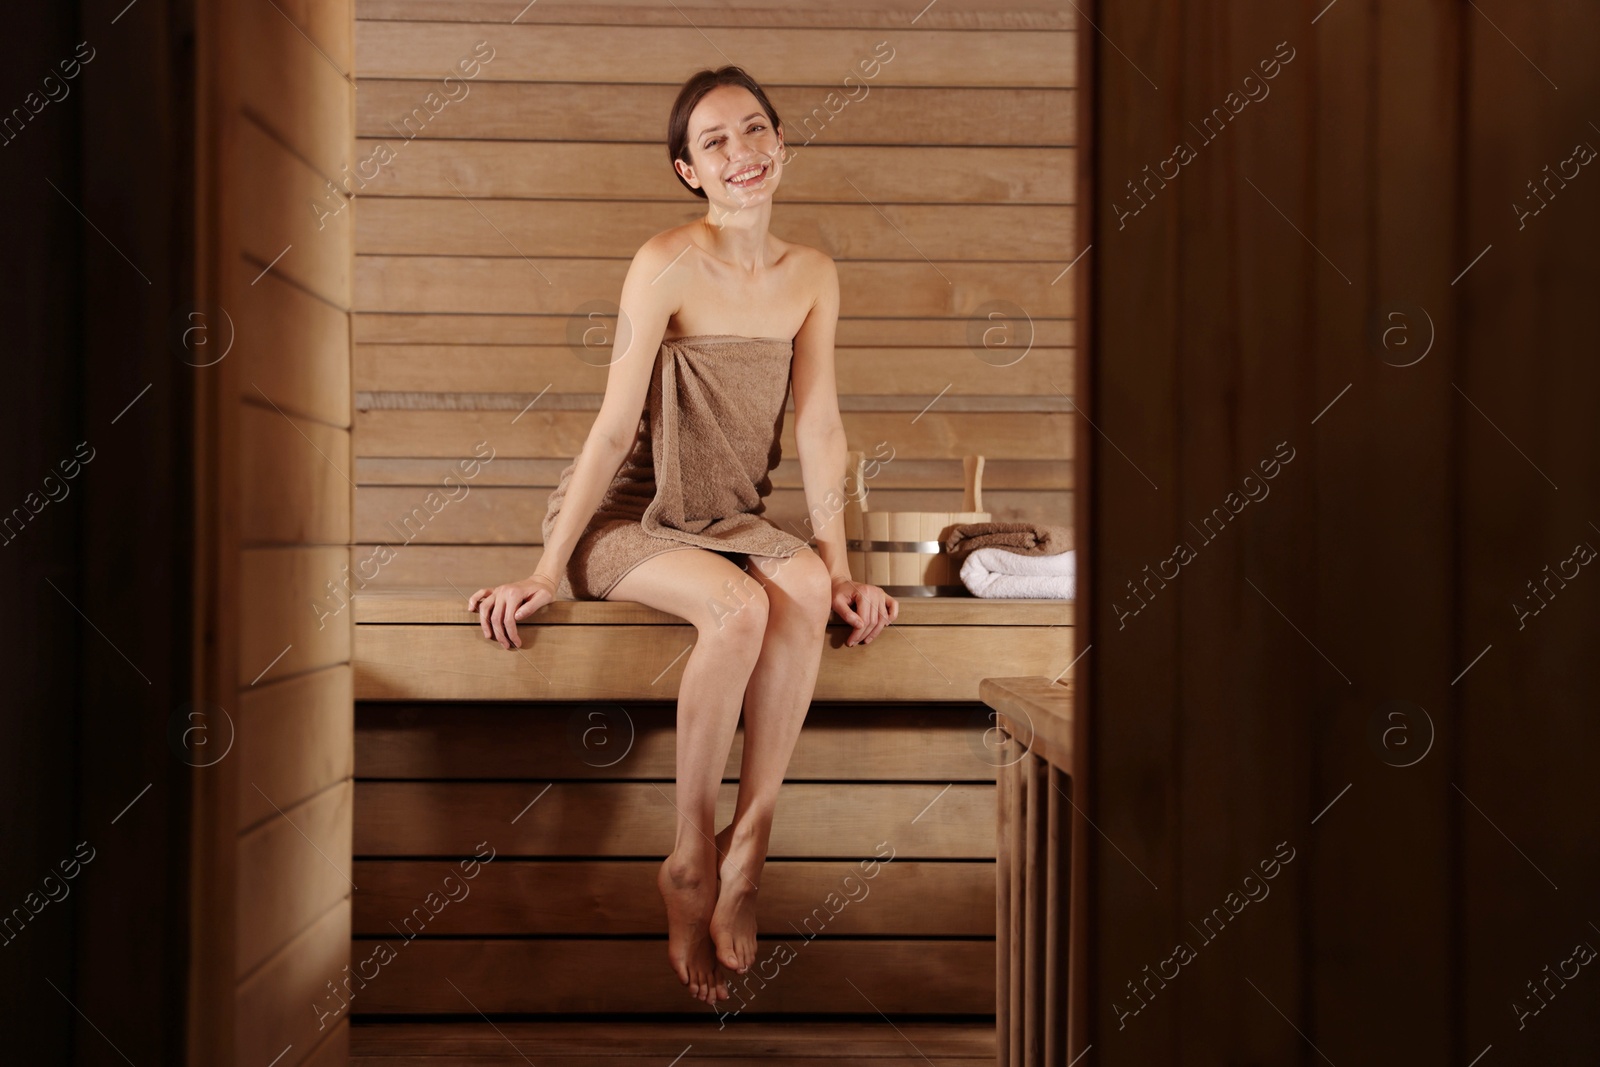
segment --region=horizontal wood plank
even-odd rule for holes
[[[270,873],[270,877],[241,877],[238,882],[235,962],[237,975],[242,978],[304,928],[351,894],[352,783],[343,780],[297,805],[279,807],[277,814],[238,838],[237,861],[241,872]]]
[[[376,410],[358,412],[356,430],[362,456],[463,458],[477,454],[523,458],[573,458],[581,451],[595,420],[590,412],[542,411],[535,406],[524,413],[513,412]],[[841,412],[849,444],[871,456],[890,454],[911,459],[958,459],[974,453],[997,459],[1069,460],[1071,456],[1071,413],[1034,413],[1025,418],[1003,413],[940,412],[936,406],[926,412]],[[781,440],[783,454],[797,456],[792,419],[786,418]]]
[[[365,391],[356,393],[355,402],[359,410],[456,411],[487,411],[520,413],[537,403],[543,410],[599,412],[603,403],[602,393],[555,393],[550,391],[513,393],[493,392],[411,392]],[[1041,414],[1074,412],[1072,399],[1064,395],[1024,395],[967,394],[957,391],[954,383],[946,383],[950,387],[941,394],[927,393],[860,395],[842,395],[837,398],[840,412],[885,412],[920,413],[936,402],[945,413],[1005,414],[1018,417]]]
[[[351,316],[351,334],[357,343],[466,345],[499,344],[570,346],[594,320],[587,314],[548,314],[400,313],[362,310]],[[986,314],[980,318],[870,317],[849,314],[840,318],[836,333],[836,348],[871,347],[973,348],[973,332],[992,328],[995,320]],[[1016,348],[1071,348],[1076,341],[1071,318],[1034,317],[1007,324],[1004,342]],[[617,311],[613,307],[609,321],[613,328]],[[1060,262],[1063,269],[1069,261],[1065,256]]]
[[[512,1042],[509,1038],[501,1042],[502,1049],[512,1044],[529,1056],[537,1055],[536,1067],[662,1067],[663,1063],[670,1065],[674,1054],[645,1053],[551,1054],[538,1052],[539,1044],[520,1040]],[[774,1052],[763,1050],[750,1059],[732,1058],[731,1063],[759,1063],[764,1067],[837,1067],[841,1061],[862,1062],[855,1057],[836,1054],[810,1055],[800,1052]],[[439,1058],[430,1054],[401,1056],[354,1056],[347,1067],[439,1067]],[[454,1067],[525,1067],[524,1060],[491,1056],[483,1058],[452,1058],[447,1062]],[[987,1056],[967,1057],[940,1056],[937,1067],[993,1067],[995,1057],[991,1054]],[[699,1030],[679,1043],[678,1053],[695,1044],[694,1037],[699,1036],[703,1047],[705,1030]],[[637,1024],[630,1019],[625,1025],[608,1024],[625,1032]],[[813,1042],[795,1042],[794,1048],[815,1047]],[[374,1028],[390,1025],[384,1022],[375,1022]],[[752,1025],[741,1021],[740,1027]]]
[[[722,1059],[732,1057],[769,1064],[768,1056],[791,1053],[827,1059],[903,1059],[910,1053],[908,1043],[947,1067],[954,1057],[994,1060],[994,1028],[983,1022],[936,1022],[906,1019],[889,1028],[881,1021],[802,1021],[739,1019],[739,1026],[707,1027],[703,1021],[659,1021],[641,1017],[621,1027],[609,1020],[591,1022],[503,1020],[491,1025],[480,1020],[458,1022],[358,1021],[351,1026],[354,1053],[380,1057],[425,1053],[434,1057],[505,1057],[508,1042],[531,1056],[582,1057],[583,1067],[636,1067],[632,1061],[621,1057],[654,1055],[656,1067],[668,1063],[692,1042],[698,1055]],[[440,1067],[436,1059],[423,1067]]]
[[[520,625],[523,648],[506,650],[471,626],[358,625],[355,646],[356,700],[427,700],[674,699],[695,631],[689,626],[609,626],[602,644],[581,626]],[[1056,678],[1074,659],[1071,627],[987,626],[902,627],[898,623],[871,645],[844,646],[850,627],[830,624],[815,692],[817,700],[974,701],[982,678],[997,674],[1041,674]]]
[[[198,312],[188,318],[187,360],[202,367],[225,358],[240,360],[241,397],[270,403],[290,415],[311,417],[332,426],[351,426],[351,317],[272,271],[262,274],[258,265],[239,280],[238,293],[225,314]]]
[[[547,390],[541,404],[560,394],[588,394],[596,408],[608,382],[610,348],[597,351],[578,346],[358,345],[353,366],[355,389],[401,392],[520,393],[528,396],[516,409]],[[871,397],[908,395],[946,399],[957,396],[1041,396],[1064,405],[1073,380],[1072,349],[1034,347],[991,349],[975,343],[972,348],[835,348],[837,389],[841,396]]]
[[[363,543],[351,546],[349,570],[353,588],[359,591],[357,604],[363,595],[392,592],[404,595],[417,587],[436,587],[448,590],[452,584],[463,592],[460,603],[476,589],[502,584],[516,576],[526,577],[532,574],[542,553],[542,546],[469,546],[412,544],[399,547],[383,544]]]
[[[765,28],[725,27],[713,42],[695,26],[680,22],[654,26],[575,26],[511,23],[489,26],[460,22],[385,22],[362,20],[356,26],[356,63],[363,77],[438,79],[475,53],[487,57],[475,77],[479,80],[681,84],[686,70],[726,63],[730,54],[750,56],[750,72],[764,84],[807,85],[841,93],[848,91],[845,76],[873,86],[1067,87],[1076,83],[1074,35],[1071,31],[903,30],[887,35],[880,29],[818,29],[793,25],[777,36]],[[479,41],[488,41],[492,52],[473,53]]]
[[[1071,628],[1074,620],[1073,602],[1056,599],[990,599],[971,597],[911,597],[902,599],[896,628],[968,626],[991,628]],[[478,615],[465,611],[466,596],[447,584],[434,587],[362,592],[355,597],[355,621],[364,624],[426,624],[477,627]],[[687,624],[671,614],[628,601],[559,600],[542,607],[537,618],[550,625],[660,626],[688,630]]]
[[[239,406],[240,512],[241,534],[244,544],[348,544],[351,539],[351,499],[353,490],[352,439],[348,428],[287,415],[261,395]]]
[[[666,963],[666,940],[391,940],[357,940],[350,948],[352,957],[380,975],[358,991],[354,1010],[371,1015],[476,1011],[488,1013],[650,1012],[708,1014],[707,1006],[691,998]],[[858,1014],[878,1017],[878,1013],[938,1015],[983,1014],[994,1009],[993,940],[903,941],[807,940],[793,936],[784,941],[759,941],[756,964],[736,983],[737,998],[720,1004],[718,1011],[732,1020],[735,1012],[817,1012]]]
[[[352,292],[353,230],[349,200],[341,191],[328,189],[327,179],[250,119],[238,122],[239,169],[244,181],[238,197],[251,208],[239,213],[239,244],[246,260],[242,273],[253,280],[269,269],[339,310],[349,310]]]
[[[654,201],[479,199],[469,202],[458,196],[386,196],[366,198],[355,215],[358,255],[508,256],[520,249],[542,257],[631,259],[647,238],[703,215],[704,209],[689,204]],[[774,208],[773,229],[787,240],[820,249],[840,262],[891,261],[1045,262],[1066,265],[1062,253],[1071,245],[1074,206],[1058,205],[797,203],[781,203]]]
[[[412,782],[356,781],[354,852],[359,857],[396,856],[615,857],[664,856],[672,845],[677,815],[671,782]],[[789,782],[775,816],[769,848],[770,858],[833,858],[854,861],[875,856],[911,859],[994,859],[993,784],[834,784]],[[724,782],[718,797],[718,826],[731,821],[738,785]]]
[[[465,483],[472,468],[461,469],[458,460],[435,458],[357,458],[355,480],[360,486],[441,486],[449,476]],[[900,458],[878,465],[869,479],[869,491],[900,489],[931,490],[961,490],[964,485],[963,463],[958,459],[917,460]],[[986,460],[983,472],[984,490],[1062,490],[1071,488],[1072,464],[1055,460]],[[523,459],[501,457],[480,465],[469,481],[474,487],[507,486],[552,489],[569,458]],[[775,488],[794,489],[804,485],[799,460],[785,457],[769,475]]]
[[[354,773],[354,732],[353,675],[349,664],[337,665],[274,682],[270,677],[241,691],[232,733],[228,737],[212,736],[209,729],[204,743],[220,746],[193,761],[205,765],[225,757],[219,747],[232,740],[232,758],[239,760],[237,803],[240,829],[252,826]]]
[[[401,487],[359,487],[356,496],[356,536],[361,542],[401,544],[542,544],[541,522],[546,514],[549,490],[485,487],[470,490],[449,503],[435,486]],[[995,522],[1039,520],[1070,523],[1071,492],[1043,493],[985,489],[984,506]],[[872,493],[873,506],[887,511],[947,511],[960,506],[959,490],[878,490]],[[806,521],[809,510],[803,489],[775,489],[766,499],[766,518],[781,529],[807,540],[812,535]],[[431,494],[439,501],[436,508],[425,503]]]
[[[364,779],[674,779],[676,706],[671,702],[615,704],[584,702],[557,702],[539,705],[364,703],[355,726],[355,772]],[[847,705],[816,704],[809,709],[784,780],[993,780],[995,768],[984,750],[985,736],[995,723],[982,705],[963,708],[851,703]],[[744,736],[742,726],[736,733],[725,768],[726,778],[738,779]]]
[[[567,315],[593,302],[612,300],[621,290],[629,266],[626,260],[564,259],[512,255],[498,257],[366,256],[356,258],[356,302],[364,310],[415,313],[507,313]],[[1073,313],[1071,288],[1050,284],[1060,272],[1052,265],[1022,263],[849,261],[837,265],[844,302],[841,315],[967,316],[982,322],[993,307],[1017,308],[1032,317],[1070,317]]]
[[[701,27],[744,26],[786,27],[845,26],[904,27],[907,20],[904,4],[887,0],[814,0],[802,7],[735,5],[715,1],[696,0],[665,6],[656,0],[545,0],[534,7],[522,0],[359,0],[357,16],[365,20],[456,21],[500,24],[509,22],[647,25],[682,25],[684,20]],[[916,24],[925,28],[1072,29],[1076,24],[1075,8],[1060,6],[1056,0],[945,0],[922,13]]]
[[[465,197],[470,199],[517,198],[548,200],[657,200],[684,206],[692,197],[678,181],[661,145],[559,142],[445,141],[397,136],[358,140],[356,174],[351,191],[361,197]],[[953,152],[941,146],[813,145],[794,150],[780,179],[783,202],[901,204],[1071,205],[1075,148],[1001,147]],[[540,249],[526,248],[520,254],[539,255]]]
[[[324,19],[307,19],[311,6],[335,9],[341,5],[309,4],[298,14],[272,4],[245,4],[238,8],[241,38],[253,42],[251,47],[240,49],[240,106],[272,132],[273,136],[308,162],[324,179],[338,183],[354,160],[350,118],[356,96],[355,84],[330,63],[327,54],[307,45],[307,23]],[[331,9],[325,21],[342,23],[332,43],[348,55],[350,21],[338,19]],[[350,73],[348,58],[342,66],[345,75]]]
[[[339,989],[346,978],[346,967],[352,965],[350,930],[350,903],[347,895],[237,985],[234,1009],[234,1063],[269,1062],[272,1056],[288,1051],[281,1063],[299,1064],[314,1054],[320,1040],[341,1022],[345,1013],[328,983]]]
[[[240,603],[248,607],[240,614],[239,684],[246,686],[351,661],[352,627],[349,615],[330,615],[326,582],[338,584],[348,563],[348,546],[249,547],[240,553]]]
[[[477,867],[475,877],[466,879],[459,864],[420,860],[364,860],[355,864],[354,878],[360,888],[352,894],[354,935],[480,936],[484,935],[653,936],[665,932],[664,910],[656,885],[659,860],[542,862],[497,859]],[[796,929],[820,936],[994,936],[995,865],[988,862],[928,862],[898,859],[863,868],[859,863],[775,860],[764,865],[757,924],[761,935],[793,935]]]
[[[543,141],[661,142],[661,129],[677,93],[677,85],[475,81],[451,87],[451,102],[427,101],[427,93],[440,91],[433,82],[362,77],[356,101],[358,137],[379,138],[415,131],[419,138]],[[940,144],[952,146],[1072,146],[1076,134],[1074,89],[1054,88],[871,87],[830,98],[828,91],[814,86],[768,85],[765,91],[784,126],[788,144]]]

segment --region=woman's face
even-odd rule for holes
[[[721,85],[707,93],[693,109],[688,123],[690,168],[679,162],[675,164],[685,176],[695,178],[711,202],[738,209],[769,200],[782,175],[782,135],[774,129],[764,109],[750,91],[742,86]]]

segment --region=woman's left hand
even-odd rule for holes
[[[898,602],[880,587],[847,579],[834,579],[832,609],[842,619],[855,628],[845,642],[847,646],[871,642],[884,628],[898,618]]]

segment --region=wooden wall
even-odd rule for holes
[[[1069,520],[1073,303],[1066,280],[1074,198],[1074,13],[1058,0],[947,0],[920,13],[887,3],[776,5],[399,0],[365,0],[357,6],[357,157],[367,160],[355,215],[356,528],[351,570],[363,586],[453,585],[465,592],[532,573],[549,489],[582,444],[604,392],[609,341],[599,356],[571,343],[591,312],[613,316],[628,261],[647,236],[705,214],[670,171],[664,146],[667,115],[679,86],[694,70],[737,62],[767,87],[795,154],[774,208],[773,232],[836,257],[844,291],[838,342],[841,403],[851,447],[894,458],[874,481],[871,508],[944,510],[959,505],[963,454],[985,454],[985,504],[997,519]],[[806,508],[790,427],[768,514],[783,526],[800,521]],[[475,455],[494,457],[470,478],[447,477]],[[443,79],[464,60],[471,76]],[[883,57],[866,79],[857,64]]]
[[[348,557],[353,503],[349,328],[352,234],[348,195],[335,188],[353,161],[353,12],[347,3],[236,1],[199,11],[200,118],[198,287],[210,346],[195,356],[204,391],[196,427],[197,609],[215,628],[205,636],[197,691],[225,712],[233,747],[197,772],[191,1032],[193,1063],[335,1064],[348,1058],[348,1018],[331,992],[348,981],[352,826],[352,613],[330,598]]]
[[[1542,1011],[1529,989],[1582,943],[1600,944],[1589,905],[1600,885],[1593,786],[1597,582],[1546,575],[1597,532],[1592,305],[1600,193],[1586,168],[1531,192],[1581,144],[1598,145],[1597,9],[1560,3],[1207,0],[1183,5],[1097,0],[1093,49],[1093,366],[1080,381],[1099,429],[1080,530],[1090,536],[1079,623],[1086,628],[1084,747],[1094,781],[1077,783],[1091,828],[1089,942],[1077,972],[1088,1025],[1074,1039],[1098,1064],[1231,1063],[1580,1064],[1600,1042],[1600,982],[1550,983]],[[1294,452],[1263,499],[1238,507],[1245,479],[1283,443]],[[1262,99],[1230,107],[1229,91],[1262,93],[1260,67],[1293,51]],[[1195,553],[1164,581],[1149,575],[1184,541]],[[1195,156],[1133,192],[1184,141]],[[1213,539],[1194,525],[1221,506],[1237,513]],[[1214,141],[1193,126],[1223,107]],[[1195,925],[1227,907],[1215,938]],[[1193,947],[1172,978],[1174,946]]]

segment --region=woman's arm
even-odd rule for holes
[[[635,441],[657,354],[670,316],[677,311],[681,290],[668,268],[681,250],[672,250],[660,236],[647,241],[632,260],[623,286],[616,336],[601,407],[578,456],[558,515],[534,573],[525,580],[478,591],[469,601],[467,610],[479,612],[485,636],[499,640],[503,647],[521,647],[515,622],[526,619],[551,600],[581,535]]]
[[[837,269],[831,258],[817,252],[821,262],[818,268],[818,295],[796,337],[791,369],[792,394],[795,410],[795,434],[810,524],[815,536],[818,553],[835,581],[850,579],[843,534],[844,469],[846,457],[846,437],[838,405],[834,346],[839,304]]]
[[[579,537],[590,521],[604,494],[633,445],[652,376],[653,367],[669,318],[676,310],[676,289],[667,278],[652,284],[670,264],[673,255],[659,239],[650,240],[635,254],[623,286],[616,340],[601,407],[578,458],[559,514],[553,526],[535,573],[559,582]]]
[[[835,613],[855,627],[846,644],[868,643],[899,614],[897,602],[876,586],[855,582],[850,574],[843,530],[844,488],[847,441],[838,404],[834,346],[839,306],[838,272],[832,258],[816,252],[820,260],[817,269],[817,296],[797,336],[791,370],[792,395],[795,407],[795,434],[809,516],[819,555],[832,577]]]

